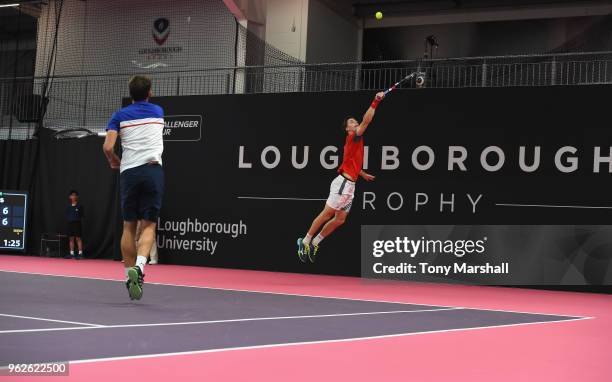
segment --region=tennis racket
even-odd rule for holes
[[[60,139],[79,139],[84,138],[89,136],[106,137],[106,132],[94,132],[90,130],[83,128],[73,128],[71,129],[66,129],[58,131],[54,133],[54,137],[59,140]]]
[[[412,73],[406,76],[391,87],[383,92],[386,97],[387,94],[391,92],[404,83],[415,77],[416,77],[415,84],[417,87],[421,87],[424,85],[425,81],[425,77],[426,73],[422,72],[412,72]]]

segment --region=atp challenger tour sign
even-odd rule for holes
[[[206,121],[205,140],[168,142],[165,147],[166,191],[159,235],[173,240],[162,251],[162,259],[176,263],[392,278],[497,284],[606,284],[612,282],[612,235],[604,235],[612,219],[612,151],[611,130],[600,122],[606,119],[606,96],[609,86],[587,86],[581,87],[521,88],[431,89],[396,91],[383,100],[365,134],[364,169],[377,177],[373,182],[358,181],[352,209],[345,224],[322,242],[316,264],[301,264],[297,258],[295,244],[324,205],[335,170],[341,162],[345,133],[340,125],[348,115],[361,119],[375,92],[165,97],[156,100],[169,115],[202,116]],[[243,226],[238,235],[214,231],[174,230],[163,222],[196,221]],[[395,240],[412,251],[410,255],[388,250]],[[180,240],[205,242],[198,246],[174,248]]]
[[[164,118],[164,128],[163,135],[164,141],[199,141],[202,137],[202,115],[166,115]]]

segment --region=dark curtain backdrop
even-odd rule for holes
[[[49,130],[43,129],[38,140],[16,141],[0,141],[1,175],[0,189],[29,191],[30,203],[28,218],[30,231],[28,235],[27,250],[28,254],[38,254],[41,233],[67,233],[65,209],[68,204],[68,193],[72,188],[80,192],[80,201],[84,208],[83,231],[84,251],[87,258],[112,258],[118,245],[117,227],[120,222],[118,214],[118,172],[110,170],[101,149],[102,142],[100,138],[92,137],[79,140],[55,140]]]

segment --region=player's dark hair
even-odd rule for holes
[[[79,196],[79,194],[77,190],[70,190],[69,195],[69,196],[73,194],[76,194],[74,195]]]
[[[347,125],[349,120],[352,119],[356,119],[356,118],[352,116],[347,116],[349,117],[346,117],[343,121],[342,125],[343,131],[346,130]]]
[[[151,88],[151,81],[148,77],[140,75],[136,75],[131,78],[129,82],[129,92],[132,99],[136,102],[146,100],[149,96]]]

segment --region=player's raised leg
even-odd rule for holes
[[[318,235],[314,237],[310,246],[310,250],[308,253],[308,257],[311,262],[314,263],[319,249],[319,245],[324,238],[328,236],[332,233],[339,227],[344,224],[348,215],[348,211],[341,210],[337,210],[334,215],[332,219],[328,220]]]
[[[133,269],[136,265],[137,249],[135,240],[136,236],[139,208],[139,191],[141,187],[139,173],[137,168],[132,168],[121,173],[120,178],[121,207],[124,222],[121,243],[121,247],[126,280],[126,285],[131,300],[140,299],[142,295],[142,289],[138,281],[138,272]]]
[[[136,233],[136,221],[124,221],[123,226],[123,231],[121,241],[121,249],[123,261],[126,268],[133,267],[136,261],[137,248],[133,239]]]
[[[137,221],[124,221],[121,243],[121,250],[123,259],[126,278],[126,286],[129,293],[130,299],[140,299],[142,295],[142,288],[138,281],[138,273],[134,269],[136,263],[137,251],[134,238],[135,238]]]
[[[156,223],[146,220],[141,220],[140,222],[142,230],[138,243],[137,254],[137,258],[136,265],[140,266],[143,261],[146,265],[146,260],[148,259],[150,252],[155,240]]]
[[[298,250],[298,256],[302,262],[306,262],[306,258],[310,252],[311,248],[310,247],[311,240],[318,231],[321,226],[334,217],[335,213],[335,210],[326,204],[324,208],[321,212],[313,221],[307,233],[304,238],[298,238],[297,242]]]
[[[328,221],[323,228],[320,233],[324,238],[328,236],[339,227],[344,224],[348,215],[348,211],[336,211],[334,218]],[[313,244],[318,244],[322,240],[319,240],[315,243],[316,240],[313,240]]]
[[[148,220],[140,220],[139,224],[141,231],[137,246],[137,254],[135,266],[129,270],[130,280],[135,279],[140,289],[140,296],[142,296],[142,291],[144,280],[144,269],[155,240],[156,223]]]
[[[159,216],[162,203],[164,188],[164,173],[160,164],[156,163],[151,163],[137,168],[134,171],[140,181],[139,185],[138,222],[141,231],[137,247],[137,255],[135,266],[129,270],[130,280],[134,280],[138,283],[140,290],[140,294],[138,298],[142,298],[142,292],[144,281],[144,270],[153,245],[155,241],[156,222]]]

